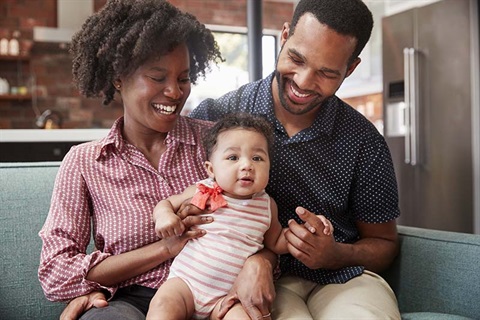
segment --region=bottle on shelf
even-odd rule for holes
[[[1,78],[0,79],[0,95],[10,94],[10,87],[8,82],[7,79]]]
[[[18,38],[20,34],[20,32],[18,31],[14,31],[12,35],[13,35],[12,39],[10,39],[9,44],[9,55],[16,56],[18,56],[20,52],[19,42]]]
[[[1,39],[0,40],[0,55],[8,55],[9,53],[9,40],[7,38],[3,38]]]

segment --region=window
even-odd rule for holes
[[[192,86],[192,92],[182,112],[185,115],[195,108],[200,102],[207,98],[217,98],[226,93],[236,89],[249,82],[248,65],[248,44],[247,29],[239,27],[212,26],[208,26],[213,32],[223,57],[226,61],[218,64],[218,66],[212,65],[212,70],[208,72],[205,79],[199,78],[196,85]],[[277,52],[278,44],[277,34],[280,32],[264,30],[262,42],[262,55],[263,75],[264,77],[274,71]]]

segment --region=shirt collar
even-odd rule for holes
[[[320,109],[314,122],[310,128],[315,133],[321,133],[326,135],[331,136],[334,126],[336,116],[340,105],[339,104],[340,101],[338,97],[333,96],[322,103]]]
[[[121,133],[123,126],[124,121],[122,116],[115,121],[106,137],[100,140],[100,147],[97,152],[96,157],[98,161],[100,157],[104,157],[111,153],[115,150],[120,150],[123,148],[124,144],[123,138]]]

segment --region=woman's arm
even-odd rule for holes
[[[206,231],[197,229],[198,230],[190,230],[178,237],[169,237],[134,250],[117,255],[110,256],[94,267],[89,271],[86,278],[91,281],[97,282],[103,286],[109,287],[138,275],[142,274],[152,269],[162,263],[176,256],[182,249],[188,240],[200,237],[204,235]],[[190,224],[185,227],[190,228]]]
[[[118,256],[123,256],[117,260],[111,259],[105,259],[104,262],[91,269],[87,277],[91,280],[106,284],[110,276],[110,272],[118,273],[118,279],[125,278],[130,271],[133,265],[137,264],[135,256],[143,254],[143,248],[147,248],[151,251],[158,250],[162,252],[158,254],[159,259],[163,259],[169,256],[176,256],[176,251],[180,251],[188,240],[202,236],[206,233],[202,230],[196,230],[194,231],[189,231],[180,237],[178,237],[178,241],[169,242],[165,240],[159,241],[133,251],[132,255],[123,254]],[[108,305],[107,298],[104,292],[94,291],[71,300],[60,316],[60,320],[72,320],[77,319],[82,314],[93,307],[100,308]],[[199,225],[209,223],[213,221],[210,217],[193,216],[189,216],[182,221],[189,228],[195,225]],[[131,264],[124,260],[133,259]],[[114,264],[120,262],[120,267]],[[146,257],[146,261],[151,258]],[[154,247],[157,243],[158,248]],[[111,258],[117,257],[113,255]]]
[[[39,234],[43,242],[38,273],[39,279],[47,299],[54,301],[67,301],[78,296],[86,294],[96,289],[101,290],[97,284],[87,283],[84,278],[85,273],[89,270],[91,263],[98,263],[109,256],[98,251],[88,256],[86,252],[91,233],[91,214],[88,189],[80,171],[78,150],[74,147],[66,156],[60,168],[56,178],[49,211],[46,221]]]

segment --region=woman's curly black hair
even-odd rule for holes
[[[209,70],[210,62],[224,61],[212,33],[192,15],[181,11],[166,1],[162,0],[109,0],[104,7],[86,20],[81,29],[73,36],[70,51],[73,56],[73,79],[80,92],[87,97],[104,97],[103,104],[107,105],[112,101],[115,93],[113,83],[119,76],[128,74],[136,69],[148,59],[166,54],[181,43],[186,43],[189,49],[190,57],[190,79],[193,84]]]

